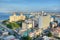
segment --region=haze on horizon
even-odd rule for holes
[[[59,12],[60,10],[60,0],[0,0],[0,12],[12,12],[17,11],[18,12],[23,11],[21,12],[28,11],[33,11],[31,12],[36,11],[43,11],[41,10],[48,11],[54,11]]]

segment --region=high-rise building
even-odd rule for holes
[[[39,28],[46,29],[48,28],[50,21],[50,15],[45,15],[47,16],[39,16],[38,20]]]

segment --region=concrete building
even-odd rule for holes
[[[33,27],[34,25],[34,21],[30,19],[26,20],[24,20],[26,21],[22,23],[22,29],[24,29],[28,28],[29,29]]]
[[[52,31],[51,31],[53,36],[58,37],[60,38],[60,27],[56,27],[58,28],[53,28]]]
[[[26,29],[27,25],[24,21],[22,24],[22,29]]]
[[[0,39],[3,40],[18,40],[20,39],[16,39],[15,36],[11,35],[7,36],[5,36]]]
[[[13,22],[14,20],[14,22],[22,20],[25,20],[26,17],[21,13],[20,16],[17,16],[14,12],[14,15],[10,16],[9,22]]]
[[[38,20],[39,24],[38,22],[39,28],[46,29],[48,28],[50,21],[50,15],[45,15],[47,16],[39,16]]]

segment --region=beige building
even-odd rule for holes
[[[22,14],[19,15],[21,16],[17,16],[14,12],[14,15],[10,16],[9,22],[13,22],[14,21],[15,22],[21,20],[25,20],[26,17]]]
[[[27,27],[27,25],[24,21],[22,24],[22,29],[26,29]]]
[[[39,19],[39,28],[46,29],[47,29],[49,25],[51,18],[50,20],[50,15],[45,15],[47,16],[40,16]]]

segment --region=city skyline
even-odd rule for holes
[[[0,0],[0,40],[60,40],[60,6],[59,3],[60,5],[60,0]]]
[[[59,12],[60,8],[60,4],[59,6],[60,2],[59,4],[60,0],[0,0],[0,12],[9,12],[13,11],[11,12],[17,11],[18,12],[23,11],[21,12],[28,11],[43,11],[41,10],[48,11],[52,11]]]

